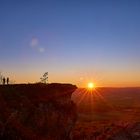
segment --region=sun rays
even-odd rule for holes
[[[87,88],[78,89],[75,94],[77,94],[76,104],[79,105],[77,106],[84,104],[85,102],[87,106],[87,103],[89,108],[92,111],[94,111],[95,107],[96,108],[100,110],[104,110],[108,109],[106,110],[116,111],[115,106],[110,103],[103,95],[102,92],[100,94],[101,88],[97,89],[99,88],[95,87],[95,84],[91,83],[88,83],[87,86]]]

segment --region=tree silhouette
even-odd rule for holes
[[[45,85],[48,81],[48,72],[45,72],[41,78],[39,79],[41,79],[41,83],[45,83]]]

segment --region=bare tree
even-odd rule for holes
[[[45,83],[45,85],[48,81],[48,72],[45,72],[41,78],[39,79],[41,79],[41,83]]]

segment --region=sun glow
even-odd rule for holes
[[[91,89],[95,88],[95,84],[91,82],[89,82],[87,86],[89,88],[87,89]]]

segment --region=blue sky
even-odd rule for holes
[[[136,86],[140,85],[140,62],[139,64],[140,56],[140,0],[70,0],[20,0],[0,0],[0,69],[5,76],[10,76],[11,79],[17,82],[34,82],[38,81],[40,76],[46,71],[48,71],[50,75],[49,76],[50,82],[67,82],[76,84],[82,86],[88,81],[94,81],[101,86]]]

